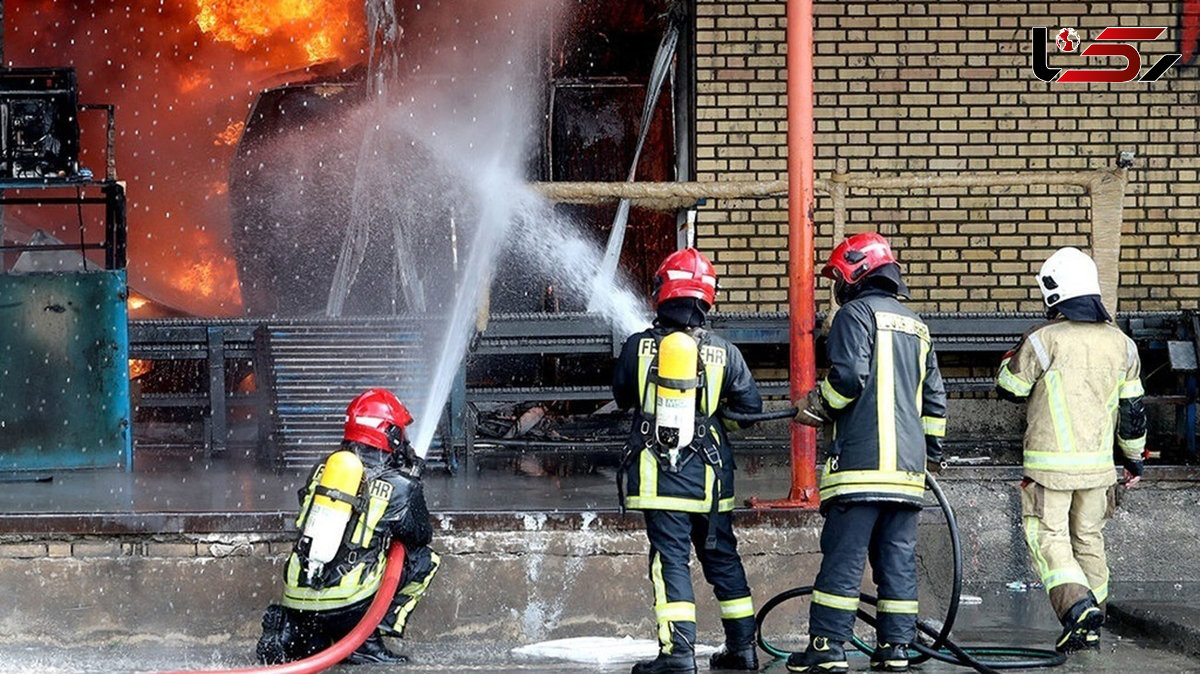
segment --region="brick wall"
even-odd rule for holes
[[[1200,66],[1175,67],[1156,84],[1046,84],[1035,79],[1030,69],[1030,26],[1076,27],[1086,43],[1108,25],[1168,26],[1167,39],[1138,45],[1146,62],[1176,48],[1179,2],[862,2],[817,0],[815,40],[817,178],[828,178],[841,158],[851,171],[882,175],[970,171],[1081,171],[1111,167],[1121,149],[1139,153],[1125,198],[1120,298],[1122,310],[1195,308],[1200,300],[1200,158],[1198,135]],[[1083,188],[1036,186],[1028,188],[946,189],[881,192],[852,191],[848,199],[847,232],[875,229],[891,237],[907,270],[918,310],[1036,310],[1040,305],[1031,274],[1051,250],[1063,245],[1089,246],[1089,200]],[[786,176],[785,2],[781,0],[698,0],[698,166],[700,179],[767,180]],[[714,254],[722,279],[724,310],[782,310],[786,308],[786,199],[711,201],[699,214],[698,245]],[[818,261],[829,255],[833,219],[829,197],[817,195]],[[1050,54],[1054,66],[1106,65],[1093,59]]]

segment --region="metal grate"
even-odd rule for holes
[[[425,389],[422,385],[429,373],[428,364],[422,354],[422,336],[414,321],[399,321],[366,325],[346,324],[313,324],[269,325],[267,329],[275,413],[274,448],[286,468],[306,468],[321,459],[340,444],[345,406],[366,388],[379,387],[390,389],[409,406],[420,408]],[[441,452],[435,447],[428,456],[431,461],[442,460]]]

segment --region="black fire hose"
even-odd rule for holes
[[[911,644],[910,648],[918,654],[909,659],[912,664],[919,664],[930,659],[970,668],[985,674],[996,674],[997,670],[1053,667],[1066,663],[1067,656],[1050,650],[1024,647],[961,647],[948,638],[956,618],[961,594],[963,580],[961,542],[954,514],[939,485],[932,475],[926,473],[927,483],[945,516],[951,537],[954,574],[951,595],[945,619],[940,629],[933,628],[925,621],[919,620],[917,626],[921,632],[933,638],[933,643],[928,646],[918,643]],[[777,657],[788,657],[791,653],[769,643],[763,633],[763,625],[770,612],[786,601],[811,594],[813,586],[802,586],[783,592],[767,601],[756,615],[757,642],[760,648]],[[855,636],[851,641],[855,647],[869,656],[874,649]],[[859,608],[857,617],[873,627],[876,623],[876,617]],[[877,603],[876,597],[862,593],[860,600],[872,605]]]
[[[792,407],[786,409],[769,412],[753,413],[741,413],[723,409],[719,410],[719,416],[730,421],[741,423],[748,423],[793,418],[798,412],[798,408]]]

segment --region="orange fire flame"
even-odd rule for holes
[[[130,311],[148,315],[164,312],[217,316],[241,314],[240,290],[231,242],[227,185],[228,167],[251,105],[262,87],[296,77],[308,78],[310,66],[335,61],[328,73],[364,60],[365,6],[362,0],[131,0],[119,3],[82,3],[59,0],[26,0],[6,4],[2,1],[9,65],[45,67],[48,53],[52,63],[77,67],[81,85],[100,101],[115,103],[118,110],[118,161],[130,183],[129,228],[146,236],[129,237],[130,278],[154,300],[130,299]],[[35,225],[53,232],[59,216],[52,208],[45,216],[31,207],[19,212]],[[85,135],[84,157],[91,167],[103,158],[102,134]],[[101,7],[103,11],[81,12],[80,4]],[[118,40],[102,37],[128,34],[138,39]]]
[[[236,146],[245,127],[245,121],[236,121],[229,124],[222,132],[218,133],[214,141],[214,145]]]
[[[194,0],[197,13],[195,20],[200,29],[217,41],[229,43],[241,51],[262,50],[266,41],[278,45],[278,38],[284,37],[287,43],[298,47],[309,64],[338,58],[354,36],[349,6],[345,0]]]
[[[185,74],[180,80],[179,87],[181,92],[185,93],[189,93],[198,89],[203,86],[209,86],[212,82],[212,78],[210,73],[197,70]]]
[[[150,372],[154,369],[154,362],[151,360],[137,359],[131,359],[128,361],[129,369],[129,378],[132,380],[142,376]]]
[[[237,280],[235,265],[231,259],[207,257],[192,264],[173,277],[176,287],[187,291],[207,300],[240,296],[240,287]]]

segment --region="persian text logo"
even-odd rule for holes
[[[1134,81],[1155,82],[1180,59],[1181,53],[1164,54],[1143,76],[1139,77],[1142,67],[1141,53],[1130,42],[1157,40],[1165,34],[1167,27],[1108,27],[1101,31],[1090,45],[1078,52],[1081,57],[1119,57],[1126,60],[1125,68],[1087,69],[1066,69],[1050,67],[1046,46],[1048,31],[1046,27],[1033,27],[1032,32],[1032,68],[1036,77],[1044,82],[1071,83],[1118,83]],[[1076,53],[1081,40],[1073,28],[1063,28],[1056,35],[1056,44],[1062,53]]]

